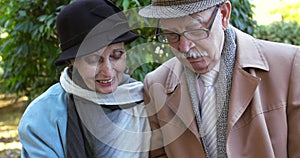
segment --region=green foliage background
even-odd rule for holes
[[[282,3],[282,5],[275,9],[270,12],[270,14],[280,14],[282,19],[281,21],[277,21],[267,25],[260,25],[255,27],[254,33],[254,37],[261,39],[269,40],[270,41],[279,42],[296,45],[300,45],[300,2],[292,1],[287,1],[289,2]]]
[[[296,23],[300,24],[300,1],[289,1],[291,2],[283,3],[285,4],[271,11],[271,14],[280,14],[283,22],[298,22]]]
[[[1,85],[0,89],[1,93],[15,93],[18,95],[25,95],[31,97],[35,96],[57,80],[58,79],[59,69],[53,68],[53,63],[58,56],[59,50],[55,26],[55,19],[63,4],[70,3],[66,0],[19,0],[15,1],[5,0],[1,0],[0,21],[0,27],[9,35],[5,38],[2,38],[0,42],[1,45],[0,50],[2,58],[1,66],[4,72],[0,79]]]
[[[285,22],[281,21],[283,22],[275,22],[269,25],[267,25],[257,26],[254,32],[254,37],[261,39],[269,40],[270,41],[279,42],[296,45],[300,45],[300,25],[296,22]]]
[[[53,63],[60,53],[59,43],[55,26],[55,19],[61,9],[72,0],[0,0],[0,33],[8,33],[8,37],[0,38],[0,67],[3,71],[0,82],[0,93],[23,95],[28,96],[30,100],[37,96],[58,80],[62,67],[55,67]],[[133,30],[143,36],[130,45],[129,53],[134,52],[129,56],[128,63],[129,67],[127,72],[139,80],[143,80],[145,74],[155,68],[161,63],[172,57],[167,46],[158,44],[153,41],[154,28],[148,27]],[[235,26],[248,33],[253,34],[254,23],[252,17],[252,12],[250,3],[246,0],[231,0],[233,7],[231,19],[231,23]],[[114,0],[114,2],[125,10],[132,8],[141,7],[150,4],[150,0]],[[130,16],[129,19],[133,24],[139,23],[140,26],[148,26],[151,21],[135,19]],[[142,44],[152,42],[152,46]]]

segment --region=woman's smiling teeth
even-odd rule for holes
[[[104,84],[110,83],[114,80],[112,79],[108,79],[110,80],[98,80],[98,82]]]

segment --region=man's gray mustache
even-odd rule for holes
[[[180,53],[182,58],[195,58],[208,56],[208,53],[206,51],[202,52],[198,52],[190,51],[186,53]]]

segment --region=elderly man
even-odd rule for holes
[[[146,76],[145,83],[145,101],[148,105],[148,113],[153,133],[151,145],[150,157],[191,158],[205,157],[214,158],[218,157],[222,158],[226,157],[237,158],[241,157],[258,158],[273,158],[300,157],[300,122],[300,81],[300,48],[296,46],[265,41],[256,39],[244,33],[230,25],[231,3],[226,0],[152,0],[152,4],[140,10],[139,14],[144,17],[159,19],[156,34],[158,41],[169,44],[176,58],[171,59]]]

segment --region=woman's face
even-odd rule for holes
[[[77,58],[74,63],[74,68],[77,69],[84,82],[89,89],[105,94],[114,92],[117,88],[119,84],[122,80],[122,77],[126,67],[126,53],[124,47],[124,42],[120,43],[112,44],[93,53],[88,55]]]

